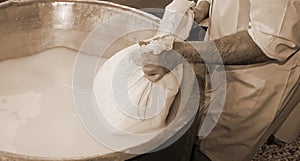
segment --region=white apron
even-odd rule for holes
[[[278,129],[284,120],[296,105],[300,98],[295,94],[296,89],[299,85],[300,67],[300,54],[299,50],[300,42],[300,22],[299,17],[300,5],[298,0],[267,0],[263,1],[255,0],[212,0],[210,18],[211,22],[209,28],[210,39],[214,39],[235,33],[242,30],[248,30],[250,35],[256,43],[268,57],[279,60],[274,62],[243,66],[226,66],[227,88],[224,108],[221,116],[212,132],[200,143],[200,147],[201,151],[214,161],[238,161],[251,160],[258,147],[262,145],[271,133]],[[207,106],[203,114],[207,115]]]
[[[280,127],[279,130],[277,130],[275,134],[276,138],[280,139],[280,140],[285,142],[290,143],[296,140],[300,135],[300,116],[299,118],[300,110],[300,103],[298,103],[297,107],[292,111],[288,117]]]

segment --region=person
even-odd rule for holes
[[[216,125],[209,135],[200,141],[200,150],[207,156],[207,160],[218,161],[239,161],[251,160],[256,151],[267,139],[272,133],[276,131],[299,102],[299,97],[294,93],[299,92],[300,80],[300,16],[300,0],[267,0],[263,1],[253,0],[200,0],[194,10],[196,22],[200,22],[209,17],[209,23],[207,41],[177,42],[173,43],[173,48],[191,63],[204,63],[203,56],[206,64],[225,65],[226,79],[227,79],[225,101],[221,117],[216,121]],[[159,80],[169,71],[163,67],[158,65],[148,64],[143,67],[145,76],[150,80],[154,82]],[[202,115],[205,116],[209,114],[207,105],[203,111]],[[221,62],[212,55],[220,55],[222,62]],[[193,160],[197,160],[197,153]],[[218,68],[213,71],[218,73]],[[208,82],[206,87],[210,87]],[[211,98],[212,103],[215,98]]]

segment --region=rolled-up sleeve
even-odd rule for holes
[[[250,0],[250,29],[247,31],[254,41],[262,50],[268,57],[281,61],[284,61],[297,51],[299,50],[300,42],[300,1],[298,0]]]

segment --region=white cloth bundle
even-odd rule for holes
[[[167,74],[160,80],[154,83],[150,81],[145,77],[141,66],[137,65],[131,58],[134,53],[134,56],[141,55],[143,51],[152,51],[153,54],[159,54],[163,51],[171,50],[174,39],[179,39],[183,40],[187,38],[191,29],[193,21],[193,13],[191,8],[195,3],[187,0],[175,0],[166,7],[166,11],[160,25],[160,27],[156,35],[151,39],[143,42],[144,45],[135,44],[117,53],[108,60],[101,68],[98,72],[94,81],[94,90],[97,103],[101,111],[110,125],[112,125],[115,129],[110,132],[117,133],[121,130],[126,132],[139,133],[154,131],[165,126],[166,119],[168,115],[170,107],[179,89],[183,74],[183,68],[181,64],[177,65],[171,72]]]

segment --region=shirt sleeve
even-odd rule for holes
[[[300,1],[298,0],[250,0],[250,29],[247,31],[254,41],[262,50],[267,56],[273,59],[276,59],[280,61],[284,61],[292,55],[299,50],[300,42]]]

